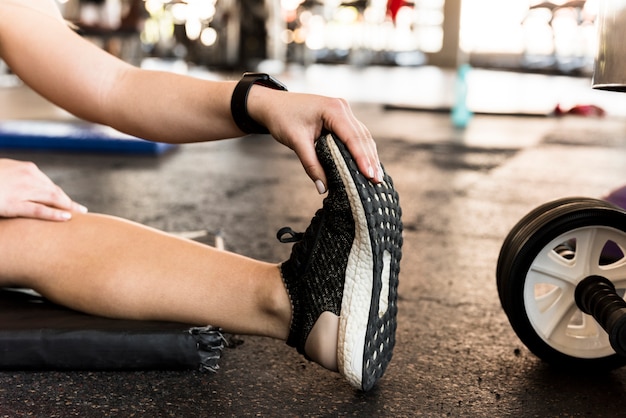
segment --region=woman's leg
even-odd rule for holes
[[[61,223],[26,219],[0,219],[0,286],[14,285],[30,287],[56,302],[85,312],[118,318],[157,319],[219,326],[227,331],[280,338],[325,367],[339,371],[355,387],[368,391],[383,374],[390,360],[395,342],[398,276],[402,242],[401,211],[392,181],[386,174],[383,183],[374,185],[362,176],[344,145],[330,134],[317,142],[318,156],[327,173],[329,193],[304,234],[290,234],[295,242],[290,258],[279,266],[250,259],[179,238],[127,221],[102,215],[76,214],[71,221]]]
[[[117,318],[163,320],[220,326],[229,332],[267,336],[282,339],[287,339],[291,314],[290,301],[281,278],[278,266],[258,261],[170,235],[118,218],[92,214],[75,214],[73,220],[66,222],[51,222],[27,219],[0,219],[0,286],[19,286],[32,288],[51,300],[68,307],[93,314]]]
[[[292,313],[291,303],[277,265],[259,261],[184,239],[116,217],[92,214],[75,214],[69,222],[53,222],[21,218],[0,220],[0,286],[16,286],[32,288],[56,303],[88,313],[115,318],[174,321],[203,325],[219,326],[228,332],[265,336],[285,340],[289,333]],[[337,370],[337,317],[325,315],[317,321],[309,339],[306,353],[314,361],[331,370]]]

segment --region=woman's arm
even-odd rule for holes
[[[37,92],[52,102],[81,118],[111,126],[121,131],[150,140],[178,143],[206,141],[234,137],[244,134],[235,125],[230,112],[230,101],[235,82],[214,82],[170,73],[144,70],[132,66],[107,53],[75,33],[66,25],[52,1],[44,0],[0,0],[0,54],[16,74]],[[363,174],[379,182],[382,176],[375,144],[368,130],[357,120],[345,100],[313,95],[282,92],[259,86],[253,86],[248,97],[248,111],[253,118],[266,126],[277,140],[294,149],[310,178],[326,183],[325,175],[316,157],[313,144],[324,128],[333,131],[346,143]]]
[[[28,0],[21,3],[0,1],[0,55],[20,78],[33,89],[52,102],[81,118],[112,126],[122,131],[148,139],[171,142],[191,142],[218,139],[242,135],[230,118],[229,99],[234,84],[230,82],[218,83],[162,72],[141,70],[128,64],[100,49],[74,32],[62,19],[54,3],[46,0]]]

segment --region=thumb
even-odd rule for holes
[[[309,147],[294,150],[307,174],[313,181],[319,194],[324,194],[327,190],[327,181],[325,173],[317,157],[313,143]]]

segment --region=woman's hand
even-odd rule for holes
[[[345,144],[355,160],[361,172],[375,183],[381,182],[383,174],[374,140],[365,125],[358,120],[345,100],[316,95],[284,92],[254,85],[248,99],[248,110],[251,116],[269,129],[271,133],[278,141],[292,149],[298,156],[306,172],[315,183],[319,193],[325,192],[327,183],[324,171],[317,158],[314,144],[324,129],[332,132]]]
[[[71,219],[73,212],[87,212],[86,208],[73,201],[54,183],[32,163],[7,159],[0,159],[0,217],[24,217],[55,221],[65,221]]]

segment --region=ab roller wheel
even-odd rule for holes
[[[557,367],[593,370],[609,370],[626,364],[626,303],[623,298],[626,285],[626,211],[601,200],[586,198],[566,198],[547,203],[530,212],[510,231],[502,246],[497,265],[497,286],[501,304],[514,330],[522,342],[539,358]]]

